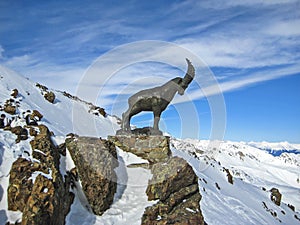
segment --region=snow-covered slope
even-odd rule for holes
[[[199,178],[199,189],[202,196],[201,209],[207,224],[300,224],[300,216],[299,212],[300,206],[300,155],[288,152],[292,150],[299,150],[299,145],[292,145],[286,142],[280,143],[252,143],[222,141],[209,146],[209,141],[188,139],[180,140],[172,138],[171,145],[173,154],[185,158],[192,166]],[[108,135],[114,134],[119,127],[116,117],[111,116],[103,117],[89,113],[91,105],[77,99],[70,98],[58,91],[54,91],[56,98],[53,104],[46,101],[40,88],[33,82],[4,67],[0,66],[0,105],[4,104],[6,100],[10,99],[11,91],[16,88],[19,92],[18,98],[14,99],[20,103],[16,113],[22,117],[22,112],[29,110],[37,110],[44,116],[39,123],[45,124],[56,135],[54,139],[58,144],[64,141],[66,134],[73,132],[83,136],[100,136],[104,138]],[[145,192],[148,180],[151,175],[145,168],[127,168],[126,165],[143,161],[134,155],[118,149],[118,154],[120,165],[117,169],[116,173],[123,176],[118,176],[118,191],[112,207],[100,217],[92,214],[81,204],[82,196],[76,192],[75,201],[66,220],[66,225],[93,224],[140,224],[140,219],[145,207],[154,203],[148,202]],[[7,210],[7,198],[6,193],[11,165],[19,156],[26,157],[31,154],[30,139],[15,144],[16,136],[10,132],[0,129],[0,225],[8,221],[14,222],[21,217],[21,213]],[[278,188],[282,195],[282,202],[280,206],[275,205],[270,199],[270,188]],[[61,172],[72,168],[72,161],[68,153],[67,156],[61,158]],[[269,154],[269,150],[276,151],[287,150],[276,156]],[[228,171],[233,177],[233,185],[228,182]],[[74,120],[73,108],[81,115],[75,117],[80,119]],[[295,206],[296,212],[292,211],[287,204]],[[12,116],[6,113],[7,117],[12,118]],[[17,121],[22,122],[22,118]]]
[[[75,100],[67,97],[61,92],[52,90],[56,97],[53,104],[45,100],[41,89],[37,87],[35,83],[29,80],[9,69],[0,65],[0,104],[3,105],[5,101],[11,98],[11,93],[13,89],[17,89],[19,92],[19,97],[15,100],[20,102],[17,113],[21,115],[23,111],[32,110],[37,110],[43,114],[42,122],[56,135],[66,135],[67,133],[74,132],[79,135],[100,136],[105,137],[110,134],[114,134],[116,129],[118,129],[116,118],[109,116],[105,118],[101,116],[97,116],[88,112],[92,106],[80,100]]]
[[[186,159],[193,167],[200,179],[199,184],[202,196],[201,205],[201,209],[208,224],[298,224],[300,216],[299,213],[294,213],[287,205],[289,204],[294,206],[298,212],[300,208],[300,154],[284,153],[276,157],[263,150],[251,146],[243,142],[222,141],[217,149],[208,149],[209,141],[190,140],[192,139],[180,140],[172,139],[173,153]],[[279,207],[270,200],[270,189],[277,188],[282,194],[282,203]],[[225,169],[227,169],[233,177],[233,184],[228,183],[227,173]]]

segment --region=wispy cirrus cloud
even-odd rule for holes
[[[299,5],[298,1],[285,1],[281,0],[271,1],[256,0],[252,1],[192,1],[176,2],[165,4],[161,3],[160,7],[156,7],[156,3],[134,4],[120,3],[119,7],[104,1],[96,4],[92,1],[85,4],[75,4],[55,2],[50,1],[44,5],[26,5],[24,9],[17,5],[12,6],[14,11],[19,13],[13,17],[9,11],[1,10],[1,18],[7,22],[0,27],[1,36],[0,43],[8,43],[8,36],[12,36],[11,45],[4,45],[7,54],[2,54],[2,62],[7,66],[12,67],[36,80],[44,80],[52,86],[57,88],[54,80],[61,80],[60,85],[72,92],[76,89],[75,81],[79,82],[88,66],[100,55],[119,45],[138,40],[153,39],[171,41],[193,52],[198,56],[210,67],[235,68],[234,76],[229,78],[224,71],[215,74],[218,79],[222,78],[227,82],[236,82],[236,85],[226,85],[225,91],[234,90],[239,86],[246,87],[254,82],[244,81],[256,74],[247,74],[246,78],[241,71],[254,69],[261,70],[261,77],[260,81],[273,79],[262,73],[275,72],[285,73],[277,69],[281,66],[291,66],[299,63],[299,54],[300,38],[298,29],[300,14],[294,9]],[[145,66],[124,70],[121,77],[107,85],[107,96],[114,96],[131,79],[135,80],[141,75],[140,71],[147,71]],[[138,87],[142,89],[156,84],[153,80],[143,79],[126,89],[126,94],[132,94]],[[159,70],[163,72],[162,78],[172,77],[174,70],[170,67],[163,68],[159,67],[148,72],[159,77]],[[27,20],[22,21],[24,13],[28,11]],[[3,36],[4,32],[8,32],[7,36]],[[22,40],[14,35],[22,36]],[[8,7],[6,2],[3,8]],[[100,89],[102,84],[97,83]]]

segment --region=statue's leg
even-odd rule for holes
[[[132,117],[133,116],[141,112],[141,109],[138,107],[134,105],[133,107],[129,106],[129,108],[126,112],[122,114],[122,129],[126,131],[130,131],[131,130],[130,127],[130,121]]]
[[[130,130],[129,119],[130,109],[130,107],[127,111],[122,114],[122,129],[127,131]]]
[[[156,106],[158,107],[153,107],[154,120],[153,129],[158,130],[159,130],[159,125],[158,127],[161,114],[161,110],[160,107]]]

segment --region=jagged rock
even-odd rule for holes
[[[147,160],[151,163],[164,162],[168,160],[171,154],[169,147],[169,137],[163,136],[155,136],[133,135],[118,135],[116,136],[109,136],[108,139],[112,141],[115,145],[119,147],[123,150],[134,154],[142,158]]]
[[[48,88],[45,86],[38,83],[36,83],[36,86],[41,90],[41,94],[44,95],[44,98],[51,103],[54,103],[55,98],[55,94],[51,91],[48,91]]]
[[[177,157],[173,157],[166,162],[154,164],[151,170],[153,175],[152,179],[150,180],[146,191],[149,200],[154,200],[159,199],[159,202],[153,206],[147,207],[142,218],[142,225],[171,224],[186,224],[195,225],[204,224],[204,220],[200,209],[199,202],[201,199],[198,186],[198,179],[192,168],[184,159]]]
[[[8,203],[11,210],[19,210],[23,212],[22,221],[22,225],[30,224],[34,225],[45,224],[61,225],[65,224],[65,217],[69,211],[74,198],[74,194],[69,192],[69,190],[71,183],[71,178],[65,175],[65,181],[59,171],[59,165],[60,155],[58,150],[51,140],[50,132],[45,125],[38,126],[39,132],[30,143],[32,148],[32,155],[34,158],[39,160],[39,162],[33,162],[20,158],[13,164],[10,174],[10,182],[8,190]]]
[[[97,215],[101,215],[109,208],[113,201],[117,186],[116,182],[117,180],[116,174],[114,170],[118,165],[116,150],[114,144],[109,141],[96,138],[84,137],[79,137],[77,138],[70,138],[66,139],[66,145],[76,166],[82,186],[83,191],[93,211]]]
[[[273,188],[269,191],[271,191],[271,195],[270,197],[273,202],[277,205],[280,206],[281,202],[281,199],[282,195],[277,188]]]
[[[45,92],[49,89],[47,87],[38,83],[36,83],[36,87],[37,87],[43,91]]]
[[[11,210],[16,211],[18,210],[23,211],[25,207],[27,201],[30,195],[32,188],[33,184],[31,179],[28,179],[31,177],[32,173],[36,171],[40,171],[41,169],[38,163],[34,163],[30,161],[23,158],[18,158],[12,165],[10,172],[10,175],[8,191],[8,209]]]
[[[70,200],[62,201],[68,199],[63,195],[65,192],[63,183],[62,186],[57,186],[54,180],[46,178],[42,175],[37,175],[36,179],[32,188],[31,194],[28,199],[26,206],[23,213],[22,221],[22,225],[29,224],[37,224],[35,225],[44,224],[54,224],[52,225],[61,224],[65,224],[65,217],[69,210],[70,204]],[[73,201],[73,194],[69,193],[68,197]]]
[[[148,196],[148,200],[154,200],[158,199],[163,200],[167,199],[171,194],[176,192],[185,187],[189,186],[193,184],[197,184],[198,179],[194,172],[192,168],[184,159],[177,157],[172,157],[165,163],[158,163],[153,165],[151,171],[153,175],[152,179],[149,182],[146,192]]]
[[[288,204],[288,206],[291,210],[295,212],[295,206],[291,204]]]
[[[223,168],[227,175],[228,181],[230,184],[233,184],[233,177],[230,172],[229,169],[223,167]]]
[[[38,117],[40,121],[43,117],[43,115],[37,110],[33,110],[32,114],[31,115],[34,119],[34,117]]]
[[[19,92],[18,91],[17,89],[13,89],[11,95],[12,97],[16,98],[17,97]]]
[[[21,127],[21,126],[17,126],[12,128],[9,130],[13,133],[17,135],[16,143],[18,143],[22,140],[27,140],[28,138],[28,133],[27,129]]]
[[[5,104],[4,107],[4,111],[9,114],[14,115],[16,112],[16,106],[14,106],[10,104]]]
[[[51,91],[47,91],[44,95],[45,99],[51,103],[54,103],[55,98],[55,94]]]
[[[107,112],[106,114],[105,109],[94,105],[91,105],[89,111],[87,112],[92,113],[96,115],[100,115],[99,114],[103,116],[104,117],[108,116],[107,115]]]
[[[31,136],[36,136],[38,132],[37,131],[34,127],[30,127],[29,130],[30,137]]]

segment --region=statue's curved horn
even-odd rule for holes
[[[187,87],[192,81],[195,75],[195,71],[194,67],[190,61],[190,60],[186,58],[187,64],[188,64],[188,68],[186,73],[182,81],[181,87],[182,86],[185,90]]]

